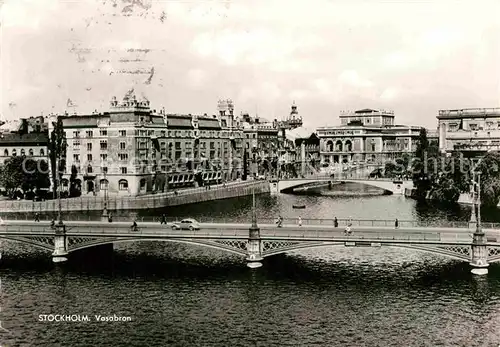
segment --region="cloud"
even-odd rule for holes
[[[276,114],[277,118],[287,117],[292,100],[296,99],[307,123],[313,125],[326,119],[333,123],[338,122],[336,114],[341,108],[384,107],[394,109],[399,123],[417,120],[429,126],[435,126],[437,110],[441,108],[498,106],[500,46],[500,23],[496,17],[500,10],[500,2],[486,0],[479,5],[471,1],[407,2],[383,2],[311,0],[307,2],[276,0],[243,0],[236,2],[189,2],[150,0],[144,8],[136,6],[128,16],[122,16],[123,3],[108,1],[8,0],[1,9],[2,23],[1,105],[3,114],[9,117],[27,117],[41,112],[64,111],[67,99],[75,100],[82,111],[106,106],[110,97],[134,86],[143,86],[154,66],[154,76],[145,90],[155,109],[163,105],[173,112],[214,113],[219,98],[234,98],[236,110],[253,110],[259,104],[259,114]],[[8,106],[9,102],[18,105],[13,112]]]

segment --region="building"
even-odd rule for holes
[[[99,192],[105,192],[128,195],[136,195],[152,190],[154,173],[149,170],[148,166],[154,165],[157,155],[152,139],[163,136],[167,128],[163,115],[151,111],[148,99],[143,98],[138,101],[132,89],[124,96],[123,101],[119,103],[115,97],[111,100],[109,111],[102,113],[95,112],[89,115],[69,115],[61,116],[66,135],[67,145],[66,160],[67,164],[66,173],[62,181],[63,191],[73,185],[79,189],[82,194],[95,194]],[[71,177],[73,165],[77,171],[76,177]]]
[[[302,117],[298,115],[297,107],[294,102],[291,107],[291,110],[290,114],[285,120],[278,122],[278,125],[279,129],[283,129],[290,130],[302,127],[303,123],[302,121]]]
[[[342,112],[340,116],[341,126],[333,126],[317,128],[317,134],[320,139],[320,159],[322,164],[358,162],[381,162],[385,160],[395,159],[405,153],[413,153],[416,149],[417,141],[421,127],[415,126],[398,125],[394,123],[395,118],[394,112],[381,110],[363,109],[353,112]]]
[[[277,168],[277,164],[279,153],[279,148],[280,144],[278,136],[279,130],[277,121],[270,122],[262,118],[252,118],[246,113],[242,115],[241,121],[244,137],[243,142],[244,150],[247,154],[250,162],[249,167],[249,174],[254,176],[270,173]]]
[[[468,109],[440,110],[437,117],[438,121],[439,145],[440,151],[447,154],[457,151],[462,153],[468,157],[480,156],[491,150],[500,151],[500,108],[472,108]]]
[[[48,163],[49,162],[48,153],[48,148],[49,138],[47,132],[28,133],[22,134],[16,132],[14,133],[6,133],[0,134],[0,163],[2,164],[9,158],[15,156],[26,156],[38,161],[39,160],[44,160]]]
[[[233,128],[233,115],[222,113],[218,116],[173,114],[168,114],[164,111],[151,110],[149,102],[145,97],[138,99],[132,89],[125,96],[121,103],[114,97],[111,101],[109,111],[87,115],[69,115],[61,116],[68,144],[66,173],[62,182],[63,190],[75,185],[83,194],[121,194],[133,196],[171,188],[216,183],[241,177],[241,165],[232,163],[228,158],[238,158],[241,154],[243,132]],[[72,166],[76,167],[77,177],[71,177]]]

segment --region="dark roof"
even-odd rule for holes
[[[378,112],[377,110],[371,109],[361,109],[363,110],[359,110],[355,111],[356,115],[358,113],[369,113]]]
[[[20,145],[24,144],[41,145],[47,145],[49,141],[48,133],[29,133],[21,135],[17,133],[10,133],[2,134],[0,138],[0,145]]]
[[[168,128],[172,127],[173,128],[193,128],[192,123],[191,121],[192,117],[188,115],[167,115],[167,124]]]
[[[109,115],[104,116],[104,115],[95,114],[93,115],[83,115],[65,116],[61,116],[62,121],[65,128],[81,127],[97,127],[98,120],[104,118],[108,118],[109,120]]]
[[[215,118],[206,118],[198,117],[198,128],[203,129],[221,129],[221,127],[218,120]]]

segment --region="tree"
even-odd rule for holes
[[[481,174],[481,203],[488,206],[495,206],[498,204],[500,197],[500,174],[499,170],[500,166],[500,153],[496,152],[490,152],[485,155],[480,163],[475,170]]]
[[[50,139],[48,145],[49,157],[51,165],[53,189],[54,196],[56,196],[57,191],[57,187],[58,181],[62,179],[62,177],[64,170],[64,164],[65,164],[63,160],[66,156],[67,143],[63,126],[62,118],[58,117],[56,122],[53,123],[54,128],[50,135]]]
[[[50,180],[48,172],[48,164],[45,160],[37,161],[28,157],[24,162],[24,166],[20,168],[24,174],[24,178],[22,188],[25,193],[27,192],[39,190],[43,188],[50,188]]]
[[[431,188],[431,181],[427,171],[428,170],[429,158],[428,156],[429,142],[427,138],[427,133],[425,128],[422,128],[420,131],[418,142],[415,155],[415,160],[413,164],[413,179],[414,185],[416,189],[416,197],[420,199],[425,199],[427,193]]]
[[[0,179],[0,184],[7,190],[7,195],[14,198],[16,191],[22,187],[25,181],[25,174],[23,171],[23,163],[26,158],[25,156],[15,156],[7,159],[1,168]]]
[[[71,170],[70,181],[69,192],[69,196],[72,197],[76,197],[81,195],[81,187],[77,180],[78,171],[75,165],[72,165]]]
[[[244,149],[243,164],[243,171],[242,180],[245,181],[247,180],[248,170],[248,153],[246,149]]]

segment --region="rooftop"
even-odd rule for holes
[[[481,117],[496,117],[500,116],[500,108],[468,108],[464,109],[439,110],[437,118],[439,119],[454,118],[458,118]]]

